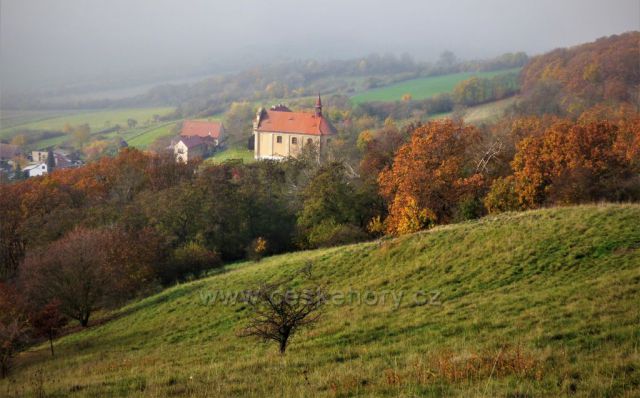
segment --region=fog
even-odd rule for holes
[[[409,53],[419,60],[434,60],[443,50],[451,50],[460,58],[482,58],[513,51],[525,51],[530,55],[595,39],[602,36],[638,29],[640,25],[640,2],[636,0],[543,0],[529,1],[505,0],[468,0],[446,1],[406,0],[383,1],[371,0],[274,0],[270,1],[238,0],[230,1],[174,0],[0,0],[0,82],[3,90],[21,90],[95,79],[118,81],[179,78],[288,59],[319,59],[352,58],[372,53]]]

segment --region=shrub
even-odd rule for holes
[[[487,211],[491,214],[509,211],[515,211],[520,209],[517,192],[516,192],[514,176],[509,176],[504,178],[499,178],[493,181],[491,188],[484,200],[484,205]]]
[[[247,256],[250,260],[255,261],[260,261],[264,256],[267,251],[267,240],[262,237],[258,237],[251,242],[247,249]]]
[[[310,230],[307,236],[309,246],[316,248],[319,247],[327,247],[352,243],[364,240],[368,237],[365,232],[357,226],[349,224],[341,224],[337,223],[333,220],[326,220],[315,226]]]
[[[219,266],[221,263],[219,255],[214,251],[208,249],[196,242],[189,242],[174,250],[168,265],[163,268],[161,276],[164,282],[170,282],[176,280],[184,280],[191,276],[197,276],[201,275],[203,271]]]

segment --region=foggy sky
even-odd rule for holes
[[[182,76],[215,64],[269,62],[280,58],[293,59],[317,58],[321,59],[352,58],[375,52],[409,53],[419,60],[433,60],[444,50],[451,50],[460,58],[481,58],[514,51],[525,51],[531,55],[557,48],[593,40],[602,36],[640,29],[640,0],[461,0],[451,1],[401,0],[382,1],[372,0],[223,0],[0,0],[0,89],[18,89],[36,85],[80,79],[161,73],[170,73]]]

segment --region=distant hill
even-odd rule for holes
[[[593,205],[504,214],[438,228],[400,238],[270,257],[259,263],[245,263],[228,267],[223,273],[172,288],[116,311],[113,320],[56,341],[56,357],[51,359],[46,344],[21,354],[11,380],[0,381],[0,396],[35,396],[40,389],[51,396],[331,396],[631,396],[640,389],[640,328],[640,205]],[[202,299],[218,291],[233,292],[256,286],[259,282],[293,274],[310,262],[312,276],[329,285],[330,292],[387,292],[385,304],[328,304],[326,315],[316,327],[295,337],[285,358],[279,356],[276,347],[234,336],[248,317],[244,305],[204,304]],[[390,293],[405,294],[397,310]]]
[[[561,48],[531,59],[521,72],[522,83],[521,87],[524,98],[534,102],[536,106],[546,108],[554,106],[563,111],[575,112],[600,102],[638,102],[640,86],[640,32],[636,31],[602,38],[592,42],[569,48]]]

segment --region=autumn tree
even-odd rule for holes
[[[32,328],[36,331],[39,336],[46,337],[49,341],[51,355],[54,356],[54,350],[53,341],[55,337],[57,337],[61,330],[67,323],[67,318],[63,316],[60,310],[60,304],[59,300],[52,300],[42,308],[33,312],[30,316],[30,323]]]
[[[476,128],[448,119],[429,123],[416,129],[408,142],[399,149],[394,159],[393,166],[380,173],[379,180],[382,195],[389,202],[389,215],[387,219],[387,232],[395,234],[411,233],[434,224],[452,222],[465,202],[477,202],[481,196],[484,185],[483,175],[476,169],[481,135]]]
[[[130,296],[126,294],[136,291],[141,285],[150,280],[153,257],[150,252],[154,250],[153,245],[145,249],[146,242],[137,242],[130,236],[119,235],[119,231],[107,229],[93,229],[77,228],[64,237],[48,245],[41,250],[33,251],[27,256],[20,270],[20,281],[31,303],[43,306],[53,300],[59,301],[59,309],[65,315],[80,322],[83,327],[87,327],[91,314],[97,309],[120,302]]]
[[[21,298],[13,287],[4,283],[0,283],[0,378],[5,378],[11,368],[13,358],[24,343],[28,326],[27,319],[25,315]]]
[[[3,222],[0,222],[0,281],[8,279],[12,277],[16,274],[18,267],[24,256],[26,251],[26,237],[23,232],[24,213],[21,207],[21,197],[25,189],[24,185],[16,184],[12,185],[0,184],[0,218]]]
[[[82,148],[88,141],[90,137],[90,132],[91,130],[89,124],[82,124],[77,126],[71,127],[71,131],[72,138],[74,142],[78,148]]]
[[[638,176],[637,144],[640,140],[640,118],[636,117],[628,122],[590,121],[576,123],[568,120],[557,121],[540,136],[527,137],[518,144],[518,149],[512,164],[514,171],[515,187],[520,205],[525,208],[533,208],[549,203],[578,203],[597,200],[637,200],[640,196],[640,180]]]

